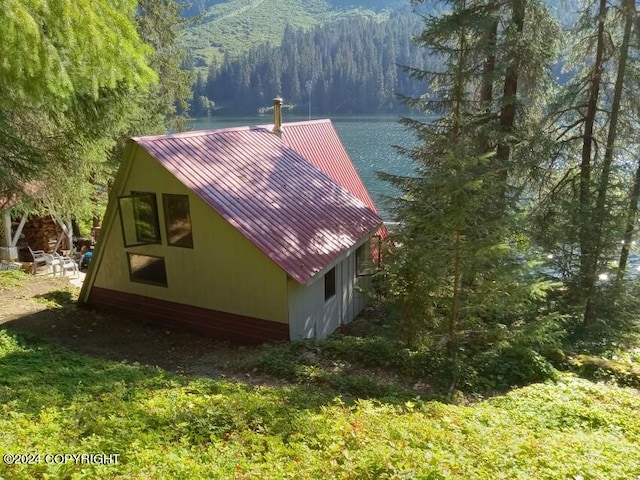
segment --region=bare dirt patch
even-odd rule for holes
[[[396,372],[378,368],[367,368],[332,356],[310,344],[296,347],[296,352],[289,351],[285,345],[280,346],[272,344],[243,346],[185,331],[169,329],[135,318],[98,311],[78,305],[77,299],[80,289],[70,284],[67,278],[35,277],[20,278],[20,285],[2,289],[0,284],[0,327],[60,346],[80,354],[113,361],[153,366],[181,375],[198,376],[236,381],[252,386],[272,386],[290,384],[326,385],[334,390],[350,394],[354,382],[372,391],[378,391],[368,384],[373,380],[385,388],[395,386],[420,395],[429,393],[429,385],[416,383],[414,379],[400,378]],[[368,322],[362,319],[352,323],[348,329],[357,336],[368,330]]]
[[[20,286],[5,288],[0,288],[0,325],[30,314],[34,314],[42,311],[48,308],[46,304],[37,300],[40,296],[53,290],[66,288],[69,285],[68,278],[36,277],[31,277],[26,281],[21,281]]]
[[[253,355],[259,354],[261,347],[245,347],[187,332],[167,329],[147,323],[143,320],[110,314],[79,306],[76,302],[79,288],[70,285],[68,278],[38,277],[28,277],[17,286],[0,289],[0,328],[33,336],[83,354],[111,360],[157,366],[175,373],[223,378],[231,378],[253,384],[266,384],[281,383],[275,379],[249,372],[238,373],[236,366]]]

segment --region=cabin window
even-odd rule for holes
[[[189,248],[193,248],[192,226],[191,221],[188,195],[162,194],[167,240],[168,245]]]
[[[118,197],[121,223],[125,247],[150,244],[157,244],[161,243],[157,203],[155,193],[136,192],[131,195]]]
[[[356,276],[369,276],[375,273],[376,268],[380,266],[381,260],[381,237],[378,235],[374,235],[363,244],[356,250]]]
[[[356,251],[356,255],[355,259],[356,263],[356,276],[369,276],[373,274],[373,264],[371,256],[371,243],[369,239],[366,242],[358,247]]]
[[[167,276],[164,258],[162,257],[128,253],[128,258],[130,277],[131,282],[143,283],[167,287]]]
[[[336,293],[336,282],[335,267],[329,271],[325,274],[324,279],[325,302],[332,298]]]

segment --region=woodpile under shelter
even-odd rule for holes
[[[27,247],[36,250],[41,250],[49,252],[72,248],[72,230],[71,221],[65,216],[57,215],[49,209],[39,208],[40,214],[28,214],[29,209],[24,207],[22,198],[17,193],[7,196],[0,196],[0,260],[11,261],[29,262],[33,260]],[[28,195],[34,196],[38,194],[36,186],[30,185],[26,187]]]

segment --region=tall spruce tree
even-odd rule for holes
[[[405,99],[412,107],[432,117],[427,121],[405,119],[404,123],[414,131],[421,143],[405,152],[416,166],[416,175],[410,178],[382,175],[403,191],[403,195],[394,201],[393,207],[401,226],[397,237],[402,246],[396,249],[389,265],[390,284],[410,338],[419,333],[442,332],[452,354],[469,331],[481,336],[509,329],[536,317],[531,307],[544,292],[543,283],[526,281],[523,272],[529,265],[523,261],[519,247],[521,243],[520,201],[532,163],[525,147],[539,96],[548,84],[549,65],[554,61],[559,27],[547,12],[544,4],[533,0],[450,0],[441,2],[443,13],[426,17],[424,30],[415,41],[438,59],[438,68],[430,70],[407,68],[412,77],[429,85],[422,97]]]

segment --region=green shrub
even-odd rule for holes
[[[548,360],[530,347],[519,345],[509,345],[504,348],[497,350],[492,350],[479,357],[478,376],[484,379],[488,386],[498,389],[503,389],[548,380],[555,379],[558,372]]]
[[[335,335],[322,344],[322,349],[331,355],[346,360],[359,363],[359,364],[370,367],[382,367],[397,364],[398,351],[402,349],[402,344],[387,337],[379,335],[368,337],[361,337],[346,335]]]
[[[262,372],[280,378],[291,380],[296,380],[299,376],[301,372],[299,363],[296,355],[291,350],[283,348],[275,348],[267,351],[262,355],[256,363],[256,367]]]

